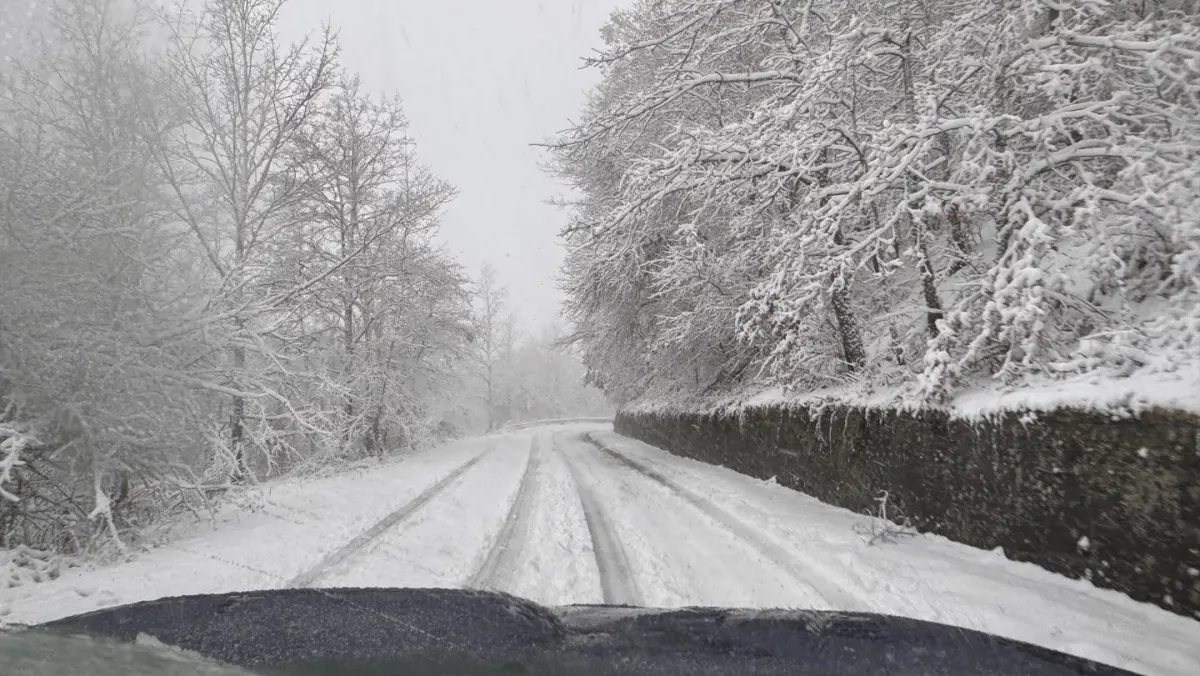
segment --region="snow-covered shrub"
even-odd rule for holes
[[[76,560],[47,551],[34,549],[23,545],[7,550],[0,550],[0,588],[9,588],[56,579],[65,570],[78,564]]]

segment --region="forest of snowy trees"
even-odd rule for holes
[[[916,402],[940,402],[966,387],[989,381],[1012,387],[1068,378],[1118,378],[1135,374],[1196,373],[1200,360],[1200,5],[1193,0],[641,0],[614,15],[604,32],[606,47],[588,61],[603,74],[579,123],[550,142],[557,171],[575,186],[566,273],[572,318],[590,376],[616,400],[732,392],[770,384],[801,391],[851,386],[891,388]]]
[[[456,394],[457,403],[445,418],[456,428],[491,431],[513,422],[554,419],[570,416],[601,416],[611,414],[611,407],[599,389],[585,385],[585,370],[577,354],[563,348],[564,337],[557,326],[550,326],[534,335],[523,337],[519,330],[519,319],[509,306],[508,291],[498,281],[494,268],[485,265],[475,283],[474,337],[469,357],[462,370],[462,386],[458,392],[474,392],[474,396],[463,399]]]
[[[372,94],[341,65],[334,31],[317,29],[302,44],[284,44],[275,28],[284,0],[217,0],[181,3],[171,10],[138,0],[45,0],[10,39],[0,59],[0,549],[27,546],[30,557],[120,548],[145,525],[174,512],[202,509],[208,497],[234,484],[420,447],[446,434],[471,432],[527,417],[564,415],[605,406],[598,393],[584,390],[578,357],[558,349],[555,335],[524,336],[500,306],[503,290],[491,288],[495,308],[481,309],[482,286],[438,244],[439,218],[457,191],[419,161],[399,100]],[[528,379],[561,379],[558,389],[536,388]]]

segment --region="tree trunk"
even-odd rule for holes
[[[347,361],[345,367],[347,376],[353,378],[354,356],[354,320],[353,303],[345,300],[343,312],[345,352]],[[352,421],[356,410],[354,399],[353,387],[348,393],[344,408],[348,421]]]
[[[245,408],[244,396],[234,394],[232,402],[231,437],[231,446],[235,461],[235,465],[231,479],[235,483],[240,483],[245,480],[248,470],[245,455],[245,432],[244,428]],[[233,350],[234,370],[239,375],[244,372],[246,359],[244,348],[236,347]]]
[[[487,410],[488,420],[487,431],[493,431],[495,423],[495,408],[492,377],[492,369],[490,365],[487,370],[488,374],[486,385],[487,389]]]
[[[383,440],[382,437],[382,419],[384,414],[387,386],[388,382],[385,376],[382,383],[379,395],[372,418],[370,428],[364,436],[364,446],[368,452],[373,455],[382,455]]]
[[[850,299],[849,282],[834,289],[831,293],[831,303],[838,329],[839,336],[842,344],[844,360],[850,367],[852,371],[857,371],[866,365],[866,355],[856,317],[854,316]],[[840,247],[845,243],[840,228],[834,234],[834,243]]]
[[[839,331],[845,360],[855,372],[860,369],[866,364],[866,355],[858,325],[849,300],[849,293],[845,288],[835,290],[831,294],[831,303]]]
[[[940,333],[937,323],[944,315],[936,285],[935,271],[929,255],[925,234],[925,224],[921,222],[913,222],[914,235],[919,258],[918,263],[924,300],[926,305],[926,318],[928,335],[933,339]],[[911,46],[911,33],[906,38],[903,48],[904,54],[902,68],[902,75],[907,116],[910,121],[916,119],[916,106],[911,64],[912,53]],[[944,134],[940,139],[945,161],[940,169],[948,178],[950,163],[948,137]],[[906,178],[906,191],[911,180]]]
[[[926,306],[926,316],[928,333],[931,338],[937,337],[940,332],[937,322],[942,319],[944,315],[943,308],[938,295],[934,270],[928,254],[927,248],[922,238],[919,247],[920,259],[919,263],[923,293]]]

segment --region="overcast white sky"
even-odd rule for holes
[[[613,9],[629,0],[289,0],[280,29],[289,38],[317,28],[326,19],[340,30],[344,66],[361,74],[364,84],[376,93],[398,93],[403,100],[422,161],[459,188],[461,194],[446,215],[442,232],[449,248],[476,274],[483,263],[491,262],[511,294],[512,304],[527,331],[554,319],[560,297],[554,281],[562,256],[556,235],[566,221],[563,212],[544,203],[564,189],[539,169],[540,150],[528,144],[543,140],[575,118],[584,101],[584,92],[598,80],[596,72],[579,70],[581,57],[600,44],[599,31]]]

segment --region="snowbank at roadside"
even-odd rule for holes
[[[54,580],[0,590],[0,623],[32,624],[106,607],[171,596],[287,587],[290,580],[421,492],[429,484],[483,450],[490,438],[482,437],[458,441],[390,464],[364,467],[328,477],[300,477],[271,482],[247,489],[235,504],[220,510],[213,521],[201,521],[176,530],[168,542],[132,556],[130,561],[103,566],[66,569]]]

